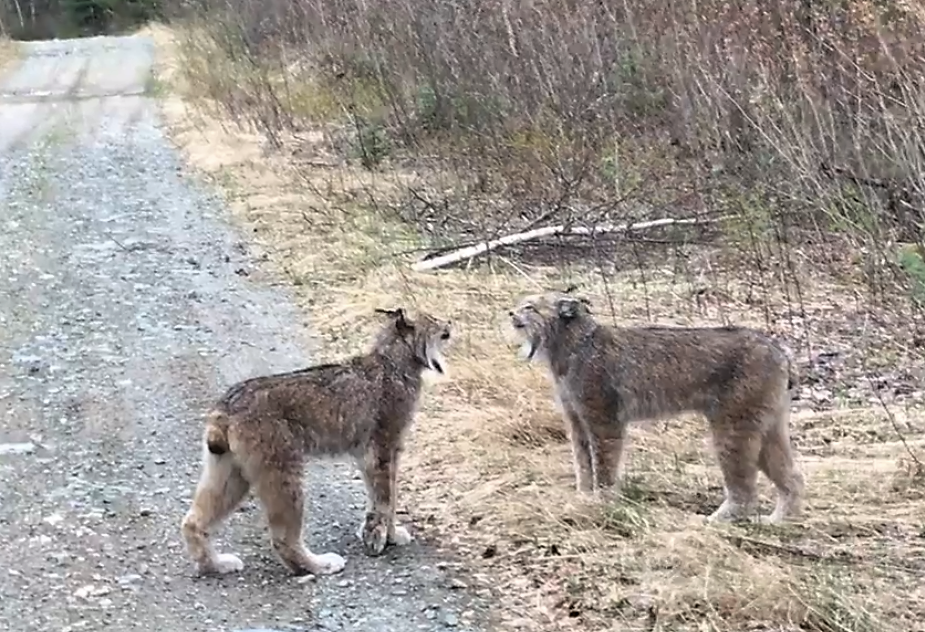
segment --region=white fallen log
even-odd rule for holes
[[[680,219],[666,218],[627,224],[606,224],[590,227],[558,225],[539,228],[524,232],[509,235],[456,250],[437,257],[416,262],[412,266],[412,270],[419,272],[433,270],[475,257],[500,247],[512,245],[541,238],[563,235],[599,235],[626,232],[631,230],[644,229],[673,225],[690,225],[715,223],[727,218],[720,217],[711,219],[686,218]]]

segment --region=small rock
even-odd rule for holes
[[[458,625],[459,621],[457,616],[453,613],[447,612],[443,617],[443,622],[446,626],[450,627],[454,627]]]
[[[35,450],[36,447],[34,443],[30,442],[26,442],[24,443],[4,443],[0,444],[0,456],[11,455],[17,455],[32,454]]]
[[[42,522],[51,526],[55,526],[64,520],[63,516],[59,513],[55,513],[50,515],[43,518]]]
[[[127,574],[117,578],[117,582],[121,585],[125,585],[130,584],[141,581],[142,579],[141,575],[137,574]]]
[[[93,584],[87,584],[75,590],[74,596],[81,599],[87,599],[91,597],[101,597],[110,593],[112,589],[107,586],[97,586]]]
[[[533,621],[529,619],[525,618],[520,618],[509,622],[510,626],[518,629],[531,627],[533,625]]]
[[[66,551],[57,551],[48,553],[48,558],[54,561],[55,563],[60,565],[65,563],[70,556]]]
[[[448,582],[448,587],[452,589],[465,589],[469,586],[464,582],[456,578],[451,578]]]

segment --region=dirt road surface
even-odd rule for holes
[[[0,529],[0,629],[21,631],[144,630],[169,632],[246,629],[392,631],[474,629],[467,621],[478,609],[423,543],[366,559],[354,535],[363,502],[362,486],[351,464],[318,463],[309,474],[306,540],[314,551],[344,554],[348,565],[343,574],[315,579],[291,577],[270,553],[263,514],[252,500],[217,535],[220,550],[238,553],[247,565],[242,574],[215,579],[196,577],[181,542],[178,528],[200,468],[198,442],[204,408],[231,382],[262,372],[289,370],[310,363],[310,334],[283,290],[255,281],[254,254],[226,223],[220,201],[183,174],[178,159],[160,131],[156,103],[148,96],[154,47],[142,36],[24,44],[24,60],[0,82]]]

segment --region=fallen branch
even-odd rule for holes
[[[411,268],[417,272],[432,270],[473,258],[499,248],[542,238],[566,235],[589,235],[589,236],[627,232],[633,230],[675,225],[692,225],[716,223],[728,218],[720,217],[706,220],[695,218],[677,219],[669,218],[640,222],[633,224],[607,224],[589,227],[559,225],[545,227],[509,235],[456,250],[441,256],[416,262]]]

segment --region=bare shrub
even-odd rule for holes
[[[392,0],[275,0],[269,3],[200,1],[193,12],[201,22],[188,71],[239,120],[260,129],[278,148],[289,135],[325,124],[340,155],[371,169],[399,165],[425,171],[428,177],[393,210],[431,232],[480,237],[557,221],[590,223],[725,210],[744,218],[750,241],[779,243],[778,253],[764,252],[765,264],[791,269],[773,282],[793,275],[792,245],[814,245],[810,258],[843,275],[860,262],[871,287],[900,286],[907,297],[915,286],[916,261],[923,256],[923,135],[925,58],[919,34],[925,17],[911,2],[853,2],[845,5],[711,1],[697,3],[627,2],[620,4],[507,0],[501,3]],[[740,229],[723,235],[742,254]],[[901,255],[895,243],[910,243]]]
[[[350,310],[372,295],[429,296],[476,333],[464,341],[453,380],[421,433],[410,471],[423,472],[416,494],[452,525],[469,525],[459,545],[491,568],[501,592],[537,598],[519,613],[606,627],[618,619],[639,629],[768,629],[865,630],[917,620],[924,607],[911,592],[917,569],[899,563],[916,547],[920,436],[913,400],[921,397],[925,263],[923,241],[923,92],[922,11],[913,3],[857,1],[842,3],[729,1],[588,3],[533,0],[474,1],[412,0],[201,0],[181,30],[187,89],[268,140],[292,181],[263,187],[244,213],[255,229],[272,236],[304,299],[333,346],[349,340]],[[525,284],[577,281],[593,289],[598,314],[615,322],[664,320],[677,324],[747,323],[786,338],[800,354],[809,409],[797,418],[796,440],[812,450],[809,525],[791,532],[746,535],[707,532],[682,520],[707,508],[696,424],[667,425],[639,437],[640,502],[585,507],[571,497],[567,446],[541,380],[517,370],[505,353],[492,314]],[[424,275],[407,272],[407,253],[443,249],[537,226],[655,219],[665,217],[726,218],[696,232],[678,227],[605,236],[554,237],[496,250],[487,267],[513,273]],[[805,566],[834,567],[849,562],[856,578],[806,572]],[[275,201],[293,182],[312,190],[296,203]],[[907,403],[895,424],[870,409]],[[882,567],[862,571],[860,561],[883,558]],[[894,481],[897,459],[911,474]],[[896,447],[900,431],[912,440]]]

